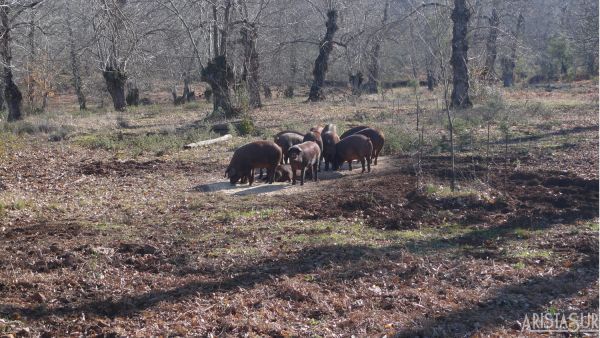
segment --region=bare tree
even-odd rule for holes
[[[377,93],[380,86],[379,82],[381,62],[380,57],[383,34],[378,34],[373,45],[370,55],[370,62],[367,68],[367,79],[366,88],[367,92],[372,93]],[[386,0],[383,11],[382,25],[385,26],[388,20],[389,3],[390,2]]]
[[[229,85],[233,78],[233,71],[228,62],[227,53],[227,48],[230,25],[230,16],[233,4],[231,0],[225,0],[225,5],[221,6],[222,12],[219,16],[219,9],[216,4],[213,4],[213,48],[215,56],[201,72],[201,79],[206,82],[211,86],[213,99],[213,111],[217,112],[220,108],[226,117],[233,117],[236,112],[233,108],[229,90]]]
[[[452,54],[450,62],[453,69],[453,88],[451,96],[451,107],[464,108],[472,106],[469,96],[469,80],[467,62],[468,45],[467,34],[468,23],[471,14],[465,0],[455,0],[451,18],[453,22],[452,49]]]
[[[486,41],[486,54],[485,63],[481,74],[483,78],[490,80],[496,77],[495,70],[495,64],[497,56],[497,46],[498,28],[500,20],[498,14],[496,7],[493,7],[490,15],[488,19],[489,27],[489,34]]]
[[[69,7],[67,7],[66,12],[66,29],[68,36],[68,40],[69,55],[71,68],[71,72],[73,76],[72,83],[76,93],[80,110],[86,110],[86,98],[83,89],[80,67],[80,62],[75,39],[72,26],[73,26],[73,22],[72,9]]]
[[[516,64],[517,52],[517,47],[519,39],[520,38],[524,19],[523,14],[519,13],[518,17],[515,31],[513,35],[513,40],[510,49],[510,55],[501,58],[502,73],[502,78],[504,87],[511,87],[514,82],[514,69]]]
[[[22,94],[15,82],[13,76],[12,51],[11,47],[12,41],[12,37],[11,33],[16,18],[26,9],[35,7],[41,1],[36,1],[24,3],[17,3],[5,0],[0,0],[0,58],[2,62],[4,86],[4,96],[9,110],[8,121],[14,121],[22,118]]]
[[[319,54],[314,63],[313,75],[314,77],[313,82],[311,86],[308,100],[314,102],[324,100],[325,96],[322,89],[327,71],[330,53],[333,49],[333,38],[338,28],[337,24],[338,14],[337,9],[331,9],[327,11],[326,34],[320,43]]]

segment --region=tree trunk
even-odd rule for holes
[[[484,67],[482,72],[482,76],[484,79],[491,80],[495,77],[495,63],[497,56],[497,41],[499,21],[499,17],[495,7],[492,10],[491,16],[488,21],[490,27],[490,31],[486,43],[486,57]]]
[[[10,8],[6,0],[0,0],[0,56],[2,60],[3,66],[4,94],[9,113],[8,114],[8,121],[13,121],[22,119],[21,105],[22,101],[22,95],[14,81],[11,67],[12,55],[10,47],[11,41],[11,24],[9,16]]]
[[[333,9],[327,12],[326,33],[320,44],[319,54],[315,62],[313,72],[314,79],[310,91],[308,100],[314,102],[326,99],[322,90],[326,73],[327,72],[329,56],[333,48],[333,37],[338,28],[337,23],[337,19],[338,15],[337,10]]]
[[[73,35],[72,25],[71,18],[72,18],[70,8],[67,11],[67,30],[71,65],[71,69],[73,77],[73,84],[77,97],[79,105],[80,110],[86,110],[86,98],[83,92],[82,83],[80,72],[80,66],[75,44],[75,39]]]
[[[349,77],[349,81],[351,85],[352,91],[352,95],[359,96],[360,96],[362,91],[361,88],[363,80],[363,75],[360,71],[355,74],[350,74]]]
[[[471,15],[465,0],[454,0],[455,5],[451,17],[453,23],[452,54],[450,62],[453,69],[453,88],[451,96],[451,106],[458,108],[466,108],[472,106],[469,96],[469,82],[467,62],[468,47],[467,34],[468,23]]]
[[[225,56],[220,55],[210,61],[206,67],[201,71],[201,79],[209,84],[212,88],[213,102],[213,110],[217,111],[221,108],[227,118],[233,117],[234,111],[232,108],[229,90],[229,82],[233,80],[233,72],[227,63]]]
[[[284,94],[286,98],[293,97],[294,87],[296,83],[297,71],[298,71],[297,60],[297,53],[296,44],[291,44],[290,47],[290,79],[288,84],[285,90]],[[286,93],[290,94],[289,96],[285,94]]]
[[[125,87],[127,76],[120,70],[115,67],[107,65],[103,72],[103,76],[107,85],[107,89],[112,99],[115,110],[120,111],[124,111],[126,106]]]
[[[257,108],[262,106],[260,96],[259,71],[259,65],[258,54],[256,46],[257,32],[256,28],[254,24],[247,23],[244,27],[241,28],[242,42],[244,49],[243,79],[246,81],[246,86],[249,96],[249,106],[252,108]]]
[[[138,106],[140,103],[139,90],[135,84],[130,83],[127,87],[126,105],[130,106]]]
[[[509,57],[503,57],[501,61],[502,65],[502,73],[503,83],[504,87],[509,87],[513,86],[514,82],[514,70],[516,63],[516,53],[518,42],[518,40],[522,30],[524,18],[522,14],[519,14],[513,42],[511,46],[511,53]]]
[[[381,43],[382,37],[377,37],[371,51],[370,58],[370,63],[367,67],[367,79],[366,88],[365,88],[368,93],[377,93],[380,87],[379,80],[379,74],[381,65],[380,61]],[[384,8],[382,23],[383,27],[387,23],[388,17],[389,1],[386,1]]]
[[[0,81],[0,111],[4,111],[6,107],[5,106],[5,102],[3,92],[4,94],[4,82],[2,81]]]
[[[28,42],[29,52],[27,63],[27,97],[29,108],[29,112],[32,113],[36,110],[35,107],[35,92],[36,78],[34,73],[35,53],[35,11],[32,9],[30,9],[30,14],[29,29],[27,37]]]

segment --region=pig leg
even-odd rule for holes
[[[296,183],[297,175],[297,171],[295,167],[293,165],[292,168],[292,173],[293,171],[292,178],[292,185],[295,185]]]
[[[322,156],[319,156],[318,161],[318,170],[320,173],[321,169],[321,162],[323,158]]]
[[[371,158],[368,157],[366,158],[368,171],[369,173],[371,170]],[[364,171],[364,168],[363,169]]]
[[[317,170],[318,172],[317,168],[317,164],[314,164],[313,167],[312,171],[314,174],[313,178],[314,182],[317,182],[318,179]]]
[[[361,173],[364,173],[365,171],[365,158],[361,158],[360,163],[361,161],[362,171]]]
[[[348,162],[349,170],[352,171],[352,160],[351,160],[349,161]]]
[[[268,183],[271,184],[274,182],[275,174],[275,167],[272,167],[267,169],[267,175]]]
[[[253,186],[252,185],[254,181],[254,176],[255,172],[253,167],[250,171],[248,180],[249,184],[249,186]]]
[[[302,167],[301,172],[301,186],[303,186],[305,178],[306,171],[305,167]]]
[[[263,177],[263,168],[260,168],[259,172],[259,176],[258,179],[262,179]]]

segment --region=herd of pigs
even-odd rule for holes
[[[251,186],[254,181],[255,169],[260,169],[259,179],[263,178],[263,169],[266,169],[266,181],[270,184],[274,182],[291,182],[294,186],[300,172],[300,184],[303,185],[307,173],[316,182],[318,178],[318,174],[321,170],[321,161],[325,161],[325,172],[331,168],[338,171],[344,162],[348,162],[349,170],[352,170],[352,160],[361,161],[363,173],[370,170],[371,163],[376,164],[385,140],[383,133],[376,129],[366,126],[359,126],[349,129],[340,136],[337,135],[337,127],[333,124],[329,124],[324,127],[319,126],[313,127],[305,134],[295,131],[286,130],[276,134],[273,141],[255,141],[242,146],[235,151],[225,173],[225,177],[229,177],[231,185],[235,185],[238,181],[243,184],[247,183]]]

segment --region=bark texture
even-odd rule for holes
[[[486,41],[486,57],[484,67],[482,73],[482,78],[490,80],[496,77],[495,68],[495,64],[497,56],[497,42],[499,21],[499,17],[496,8],[493,8],[491,15],[488,20],[490,31]]]
[[[368,93],[377,93],[379,89],[380,85],[380,74],[379,76],[381,65],[380,59],[381,49],[381,37],[377,37],[373,46],[372,50],[370,54],[370,62],[367,68],[367,81],[365,89]],[[382,25],[386,24],[388,19],[389,1],[386,1],[383,14]]]
[[[333,37],[338,29],[337,22],[338,14],[336,9],[327,11],[326,33],[320,44],[319,54],[315,62],[313,72],[314,79],[310,91],[308,100],[314,102],[324,100],[325,96],[322,89],[328,67],[328,63],[330,54],[333,49]]]
[[[229,92],[229,84],[233,79],[233,72],[228,64],[225,56],[220,55],[211,60],[201,73],[202,81],[208,82],[211,87],[213,99],[213,110],[216,111],[222,109],[226,117],[233,117],[234,113],[231,102]]]
[[[72,81],[77,97],[80,110],[86,110],[86,98],[83,89],[80,70],[80,66],[79,59],[77,53],[76,47],[75,40],[72,28],[72,17],[69,9],[67,12],[67,27],[66,27],[68,36],[69,52],[71,66],[71,70],[73,77]]]
[[[466,108],[472,106],[469,96],[469,80],[467,62],[468,47],[467,34],[468,23],[471,15],[470,11],[467,6],[466,0],[454,0],[454,8],[451,17],[453,23],[452,54],[450,62],[453,69],[453,89],[451,95],[451,106],[457,108]]]
[[[107,65],[103,71],[103,76],[109,93],[112,99],[115,110],[119,111],[123,111],[126,107],[125,86],[127,78],[126,74],[120,70],[116,67],[109,65]]]
[[[260,95],[259,65],[258,52],[256,47],[257,31],[255,24],[247,23],[241,30],[242,44],[244,48],[243,80],[244,78],[249,97],[249,106],[252,108],[257,108],[262,106]]]
[[[517,24],[513,39],[513,42],[511,46],[511,51],[510,55],[501,59],[502,72],[502,76],[503,82],[504,87],[509,87],[513,86],[514,82],[514,69],[516,64],[516,60],[517,54],[516,55],[518,40],[521,34],[524,18],[520,13],[517,20]]]
[[[3,70],[2,75],[4,82],[4,96],[8,109],[8,121],[13,121],[22,119],[22,95],[19,89],[13,80],[12,68],[11,35],[11,22],[9,17],[10,7],[6,0],[0,0],[0,59],[1,57]]]

